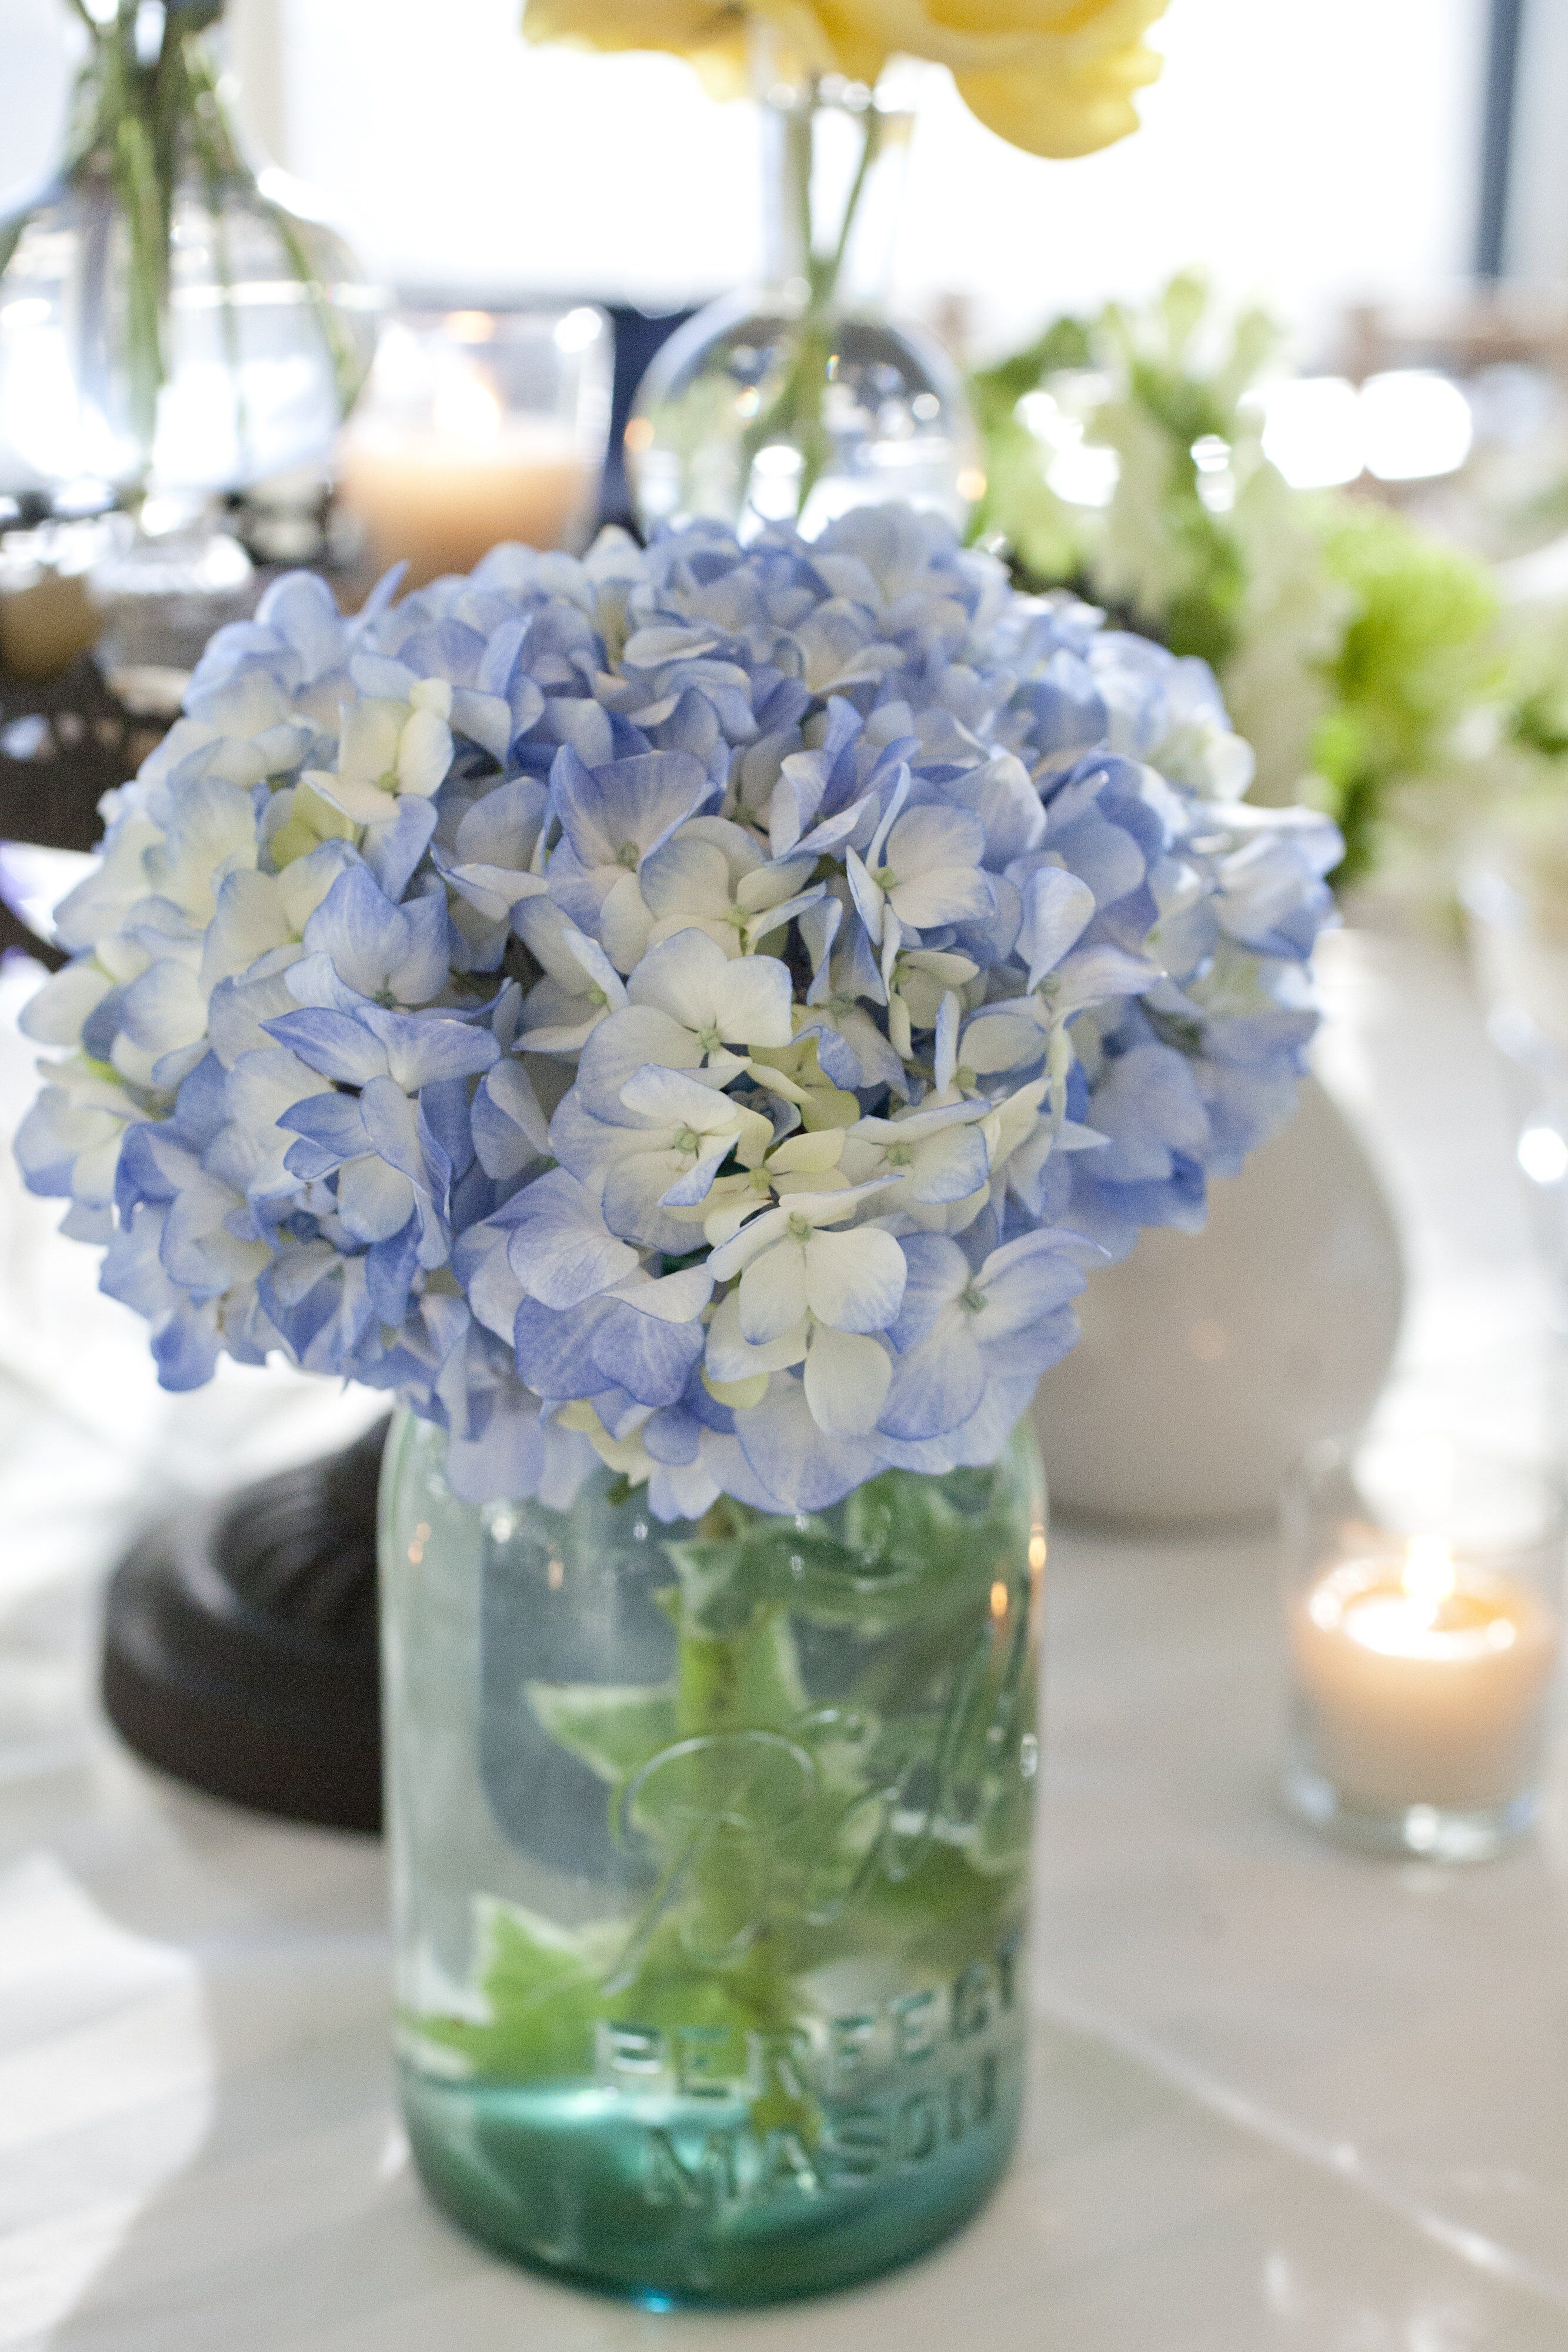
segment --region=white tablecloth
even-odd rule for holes
[[[93,1701],[95,1591],[128,1529],[175,1488],[231,1481],[348,1433],[366,1409],[287,1378],[237,1373],[185,1401],[158,1397],[132,1318],[91,1292],[91,1262],[6,1181],[0,1212],[0,2347],[25,2352],[630,2352],[630,2347],[1011,2352],[1563,2352],[1568,2346],[1568,1813],[1560,1786],[1543,1837],[1508,1862],[1468,1872],[1369,1864],[1324,1847],[1280,1816],[1271,1791],[1281,1740],[1273,1563],[1268,1542],[1129,1543],[1056,1532],[1051,1551],[1047,1736],[1034,1985],[1035,2077],[1025,2152],[988,2213],[950,2249],[865,2291],[757,2315],[651,2316],[514,2273],[467,2244],[421,2201],[398,2131],[388,2082],[382,1853],[371,1842],[274,1825],[196,1797],[140,1768],[105,1729]],[[1333,943],[1325,971],[1339,1017],[1322,1055],[1325,1075],[1365,1121],[1405,1219],[1416,1297],[1389,1413],[1415,1422],[1456,1415],[1515,1440],[1543,1426],[1548,1366],[1540,1291],[1510,1160],[1511,1120],[1457,959],[1439,949],[1350,938]],[[0,1097],[19,1101],[27,1055],[0,1024]]]

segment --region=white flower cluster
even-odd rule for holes
[[[809,545],[781,532],[746,547],[704,525],[637,547],[607,534],[584,561],[502,547],[474,572],[344,620],[320,580],[294,575],[208,648],[173,733],[107,808],[102,858],[58,919],[75,960],[32,1001],[31,1034],[60,1049],[17,1145],[32,1188],[71,1197],[67,1231],[107,1244],[102,1286],[148,1317],[162,1379],[178,1388],[279,1348],[296,1363],[394,1391],[448,1429],[451,1475],[466,1494],[569,1496],[596,1454],[640,1482],[660,1517],[696,1517],[721,1491],[767,1511],[822,1508],[887,1466],[935,1472],[995,1458],[1041,1370],[1070,1345],[1085,1264],[1153,1222],[1201,1223],[1205,1187],[1288,1114],[1312,1018],[1304,977],[1338,838],[1321,819],[1246,805],[1249,765],[1205,667],[1114,631],[1072,599],[1027,600],[932,519],[894,507],[854,513]]]

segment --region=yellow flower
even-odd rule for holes
[[[712,96],[726,99],[746,95],[753,89],[749,30],[753,16],[765,18],[773,30],[773,65],[784,75],[842,70],[809,0],[525,0],[522,33],[534,42],[568,44],[603,51],[653,50],[677,55],[694,65]]]
[[[527,0],[522,28],[526,37],[539,43],[564,43],[605,51],[655,50],[681,56],[694,65],[714,97],[739,97],[748,89],[747,9],[728,0]]]
[[[526,0],[524,33],[536,41],[566,41],[603,50],[655,49],[680,55],[694,64],[716,96],[735,96],[748,88],[747,19],[754,14],[771,22],[781,51],[811,70],[834,70],[873,85],[891,57],[905,56],[946,65],[970,110],[1002,138],[1031,152],[1056,157],[1081,155],[1109,144],[1139,127],[1131,93],[1157,78],[1161,60],[1142,38],[1166,0]]]
[[[813,0],[816,14],[842,70],[872,84],[889,58],[901,54],[949,67],[960,93],[978,119],[1015,146],[1043,155],[1067,158],[1096,151],[1138,129],[1132,92],[1158,78],[1161,61],[1142,37],[1163,11],[1166,0]]]

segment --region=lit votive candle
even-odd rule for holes
[[[1297,1748],[1286,1791],[1297,1810],[1363,1844],[1462,1857],[1492,1852],[1528,1825],[1533,1814],[1544,1724],[1563,1638],[1555,1577],[1561,1531],[1552,1526],[1534,1542],[1489,1554],[1468,1540],[1462,1546],[1432,1530],[1402,1538],[1353,1517],[1318,1531],[1323,1541],[1314,1559],[1298,1562],[1286,1605],[1297,1714]]]
[[[338,470],[341,502],[360,520],[377,566],[405,561],[411,588],[447,573],[468,572],[498,542],[511,541],[545,550],[567,544],[591,522],[602,458],[609,351],[602,313],[581,308],[564,314],[454,312],[438,319],[408,316],[388,327],[366,394],[341,439]]]
[[[1507,1802],[1531,1778],[1542,1712],[1562,1643],[1558,1614],[1531,1588],[1501,1578],[1458,1575],[1440,1538],[1415,1538],[1402,1562],[1349,1559],[1331,1568],[1299,1599],[1292,1629],[1297,1668],[1322,1766],[1344,1794],[1378,1807],[1428,1804],[1476,1810]]]
[[[419,586],[443,574],[468,572],[499,541],[515,541],[543,550],[561,546],[589,498],[594,475],[568,431],[546,423],[508,423],[496,406],[484,410],[485,386],[475,385],[467,431],[447,425],[426,432],[371,424],[345,437],[340,463],[340,486],[344,503],[362,520],[378,565],[407,561],[409,587]]]

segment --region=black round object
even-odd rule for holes
[[[384,1420],[345,1451],[256,1483],[207,1510],[194,1507],[143,1537],[116,1569],[108,1591],[102,1688],[107,1712],[122,1737],[149,1762],[208,1793],[291,1820],[376,1833],[381,1827],[381,1767],[375,1559],[376,1489],[387,1424]]]

